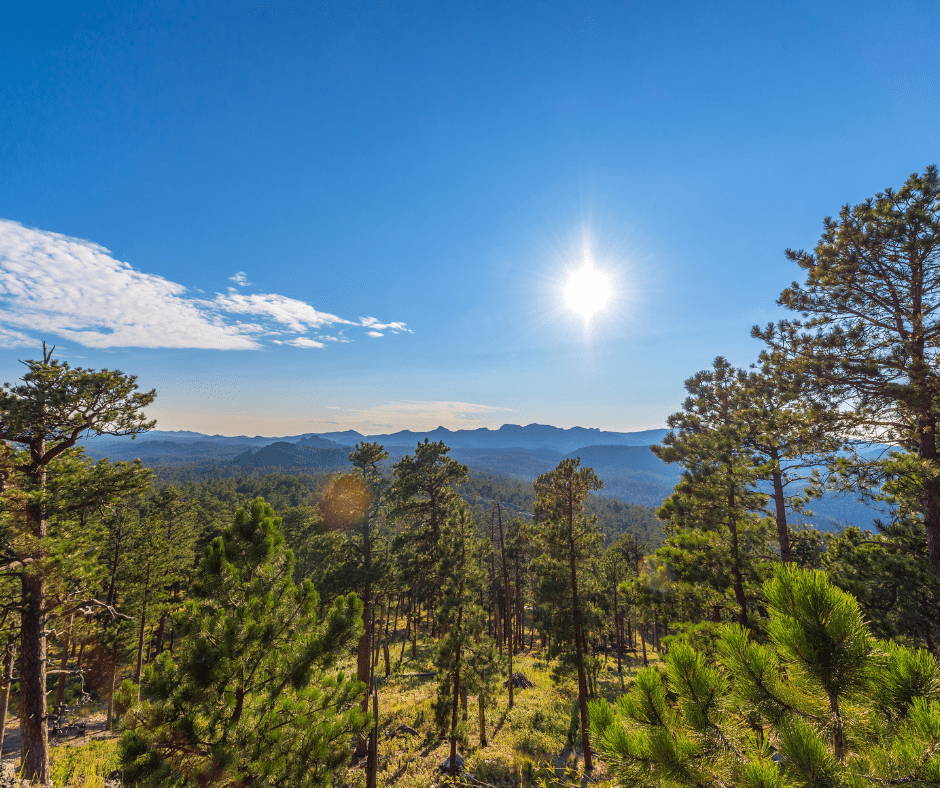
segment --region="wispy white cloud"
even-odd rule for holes
[[[306,333],[332,324],[408,333],[404,323],[381,324],[375,317],[355,322],[318,310],[304,301],[277,294],[247,294],[233,288],[210,299],[190,297],[185,286],[156,275],[147,274],[113,258],[107,249],[88,241],[26,227],[12,221],[0,220],[0,341],[7,346],[35,345],[34,333],[52,334],[88,347],[205,348],[232,350],[260,349],[268,342],[306,348],[325,348],[323,337],[307,338]],[[230,278],[240,286],[249,286],[243,271]],[[351,342],[341,334],[330,341]]]
[[[406,328],[406,324],[402,322],[381,323],[376,317],[360,317],[360,325],[378,331],[389,330],[396,333],[404,332],[409,333],[413,333],[410,329]]]
[[[377,337],[382,337],[385,335],[381,332],[377,331],[372,330],[374,331],[370,331],[366,332],[368,336],[379,338]]]
[[[37,340],[21,332],[0,326],[0,345],[7,347],[34,347],[39,344],[41,340]]]
[[[326,347],[323,343],[306,337],[299,337],[294,339],[281,341],[282,340],[272,340],[276,344],[281,344],[304,348],[322,348]]]
[[[252,284],[247,281],[247,276],[245,272],[236,272],[238,273],[228,278],[240,286],[249,286]]]
[[[214,309],[227,313],[246,314],[268,318],[295,332],[303,332],[311,328],[318,328],[324,325],[341,324],[355,325],[355,323],[331,314],[320,312],[305,302],[278,294],[257,294],[247,295],[231,289],[227,295],[218,294],[213,301],[203,302],[207,309]]]

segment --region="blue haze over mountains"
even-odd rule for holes
[[[140,458],[145,465],[153,467],[164,465],[223,466],[273,470],[320,471],[349,468],[348,454],[355,444],[364,440],[383,444],[390,455],[389,465],[414,450],[417,443],[426,439],[443,442],[451,448],[450,456],[474,469],[499,474],[527,483],[556,466],[563,457],[580,457],[583,466],[592,467],[605,484],[601,494],[628,502],[655,508],[670,494],[681,474],[681,467],[664,463],[651,452],[649,446],[659,443],[670,430],[658,429],[635,432],[615,432],[579,427],[567,429],[533,423],[525,426],[507,424],[497,429],[450,430],[442,427],[426,432],[406,431],[367,436],[353,430],[282,437],[208,435],[187,431],[151,431],[133,440],[103,436],[83,442],[89,457],[122,460]],[[814,525],[828,530],[849,524],[871,529],[873,519],[884,514],[851,498],[828,497],[811,504]]]

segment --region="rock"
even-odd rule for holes
[[[404,735],[416,736],[418,733],[415,729],[409,726],[405,725],[399,725],[392,734],[393,736]]]
[[[464,760],[458,753],[456,756],[456,770],[458,774],[464,771]],[[449,756],[441,765],[440,770],[445,773],[450,773],[451,760]]]
[[[508,688],[510,680],[514,688],[523,689],[532,688],[534,685],[522,672],[514,672],[511,677],[504,682],[504,687]]]

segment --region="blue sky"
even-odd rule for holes
[[[73,365],[120,368],[159,392],[151,412],[163,429],[274,435],[353,428],[363,432],[535,422],[629,430],[659,427],[683,400],[682,382],[720,354],[744,366],[760,352],[749,327],[783,316],[774,299],[800,271],[784,259],[783,249],[815,246],[824,218],[940,161],[940,7],[934,2],[338,3],[43,4],[9,13],[0,34],[0,374],[11,381],[46,339]],[[588,323],[565,306],[562,288],[586,255],[612,280],[612,301]]]

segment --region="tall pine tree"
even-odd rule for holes
[[[798,374],[813,379],[849,412],[857,414],[855,436],[899,445],[921,458],[928,472],[922,474],[922,507],[929,562],[934,573],[940,576],[940,447],[937,440],[940,415],[940,177],[936,166],[930,166],[921,174],[912,174],[899,190],[887,189],[857,206],[844,205],[837,218],[825,217],[822,235],[813,252],[788,249],[785,255],[806,273],[805,283],[794,282],[781,295],[777,303],[800,314],[801,318],[754,329],[754,334],[766,341],[774,354]],[[940,610],[934,620],[935,642],[940,643]]]
[[[20,713],[23,776],[44,785],[50,780],[46,694],[48,592],[50,523],[58,513],[49,493],[53,481],[72,492],[71,511],[105,505],[116,498],[142,490],[150,480],[139,465],[99,463],[95,466],[67,462],[80,437],[103,434],[133,436],[154,426],[141,411],[155,399],[155,392],[137,392],[136,378],[117,371],[74,368],[52,357],[53,350],[43,345],[43,359],[24,361],[27,371],[17,385],[4,384],[0,392],[0,440],[23,450],[16,454],[4,490],[4,510],[17,524],[18,538],[6,546],[14,557],[8,568],[15,566],[21,581]]]
[[[584,516],[584,501],[591,492],[603,488],[603,483],[591,468],[580,468],[580,458],[565,458],[553,471],[540,475],[533,484],[536,493],[535,514],[537,531],[545,549],[542,562],[555,579],[570,613],[570,623],[565,640],[568,650],[573,652],[578,681],[578,697],[581,738],[585,769],[590,772],[593,768],[587,702],[586,645],[585,587],[587,563],[596,559],[604,540],[594,518]]]

